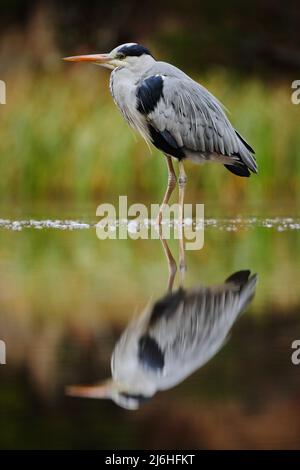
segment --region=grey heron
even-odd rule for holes
[[[230,276],[223,284],[211,287],[199,286],[192,289],[186,290],[181,287],[173,293],[169,293],[153,304],[147,306],[141,315],[131,321],[116,344],[111,359],[111,366],[112,378],[100,384],[90,385],[76,385],[67,387],[66,393],[71,396],[95,398],[109,398],[122,407],[129,409],[137,409],[142,402],[152,397],[158,390],[166,390],[178,384],[207,362],[222,348],[230,330],[237,318],[245,309],[253,298],[257,279],[257,275],[250,275],[250,271],[239,271]]]
[[[177,182],[172,159],[179,160],[179,192],[180,219],[182,223],[184,190],[186,179],[183,163],[187,158],[199,164],[210,161],[223,164],[227,170],[238,176],[245,177],[250,176],[250,171],[257,174],[257,166],[252,148],[240,134],[232,126],[225,113],[222,105],[209,91],[173,65],[156,60],[148,49],[136,43],[127,43],[114,48],[110,53],[68,57],[64,60],[76,62],[91,62],[112,70],[110,78],[110,91],[117,106],[128,123],[149,142],[162,151],[166,158],[168,170],[168,183],[157,221],[161,222],[163,208],[168,202]]]

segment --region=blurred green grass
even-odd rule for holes
[[[24,229],[20,232],[0,231],[0,296],[1,318],[16,318],[20,329],[23,323],[50,321],[58,325],[68,321],[88,326],[110,322],[125,322],[136,312],[142,310],[147,302],[159,298],[166,293],[168,274],[167,264],[159,240],[97,240],[95,230],[68,231]],[[211,285],[222,283],[231,274],[242,269],[249,269],[259,277],[254,306],[258,313],[281,311],[287,314],[299,305],[298,285],[300,256],[300,238],[296,231],[279,232],[253,227],[251,231],[231,232],[208,228],[205,233],[205,245],[203,250],[186,252],[188,269],[185,281],[185,287],[193,287],[200,284]],[[178,262],[178,241],[172,239],[169,244],[174,256]],[[178,275],[175,284],[179,283]]]
[[[166,170],[162,155],[154,148],[151,156],[148,147],[139,136],[135,137],[115,107],[109,94],[108,87],[109,75],[93,66],[73,66],[66,64],[49,73],[25,71],[5,77],[7,84],[7,104],[1,107],[0,154],[0,195],[2,203],[24,204],[39,201],[51,201],[84,203],[103,200],[115,200],[119,194],[126,194],[135,200],[160,201],[166,182]],[[187,164],[188,176],[188,199],[196,202],[200,197],[207,201],[217,201],[218,205],[235,204],[259,208],[265,204],[279,207],[284,204],[295,204],[300,195],[300,158],[299,107],[291,104],[291,86],[286,82],[268,85],[257,79],[241,80],[236,76],[227,74],[222,70],[216,70],[203,77],[195,77],[222,101],[225,106],[231,110],[230,118],[236,127],[255,148],[259,167],[259,175],[246,179],[238,178],[216,165],[197,167]]]

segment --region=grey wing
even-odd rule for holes
[[[144,112],[150,129],[150,133],[153,143],[166,153],[166,147],[174,148],[177,154],[172,155],[180,159],[180,150],[185,155],[192,153],[206,155],[220,155],[228,158],[228,164],[235,160],[252,171],[258,172],[253,150],[250,146],[235,130],[229,121],[218,100],[203,87],[184,74],[178,77],[170,75],[157,74],[143,80],[138,89],[138,103],[140,111]],[[158,89],[158,78],[162,78],[159,91]],[[225,158],[222,163],[227,163]],[[147,94],[142,92],[147,90]]]
[[[151,327],[149,333],[158,340],[161,348],[164,352],[164,374],[159,384],[159,389],[167,388],[179,382],[210,360],[223,346],[230,330],[238,316],[243,312],[253,298],[257,279],[256,275],[250,276],[245,274],[248,279],[241,279],[243,271],[235,275],[239,280],[231,278],[222,285],[215,288],[207,288],[201,287],[187,294],[172,316],[163,318]]]

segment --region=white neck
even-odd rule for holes
[[[143,55],[139,57],[127,57],[126,60],[126,66],[124,63],[124,67],[118,67],[116,70],[115,68],[116,72],[117,72],[121,70],[126,70],[132,74],[137,79],[141,77],[154,65],[155,61],[155,60],[152,56],[148,55]]]

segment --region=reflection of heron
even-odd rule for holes
[[[116,344],[111,361],[112,378],[104,383],[92,386],[72,386],[67,389],[68,395],[96,398],[110,398],[123,408],[136,409],[146,399],[150,398],[159,390],[165,390],[176,385],[212,358],[221,348],[232,326],[239,315],[247,306],[254,295],[256,283],[256,275],[250,276],[250,271],[240,271],[229,277],[223,284],[211,287],[200,286],[190,290],[180,288],[173,293],[169,293],[164,297],[152,305],[148,306],[142,314],[131,322]]]
[[[181,208],[180,218],[182,222],[183,189],[186,179],[183,164],[184,159],[190,159],[197,163],[212,161],[223,164],[226,169],[239,176],[250,176],[250,171],[257,173],[257,168],[253,150],[250,146],[233,127],[224,112],[222,106],[212,94],[176,67],[166,63],[156,61],[148,49],[135,43],[129,43],[117,47],[108,54],[99,54],[69,57],[65,60],[80,62],[90,62],[113,69],[110,80],[110,89],[115,102],[129,124],[145,138],[163,152],[166,157],[168,169],[168,186],[162,203],[167,203],[176,185],[176,177],[172,162],[172,157],[179,161],[179,200]],[[161,212],[158,220],[161,221]]]

